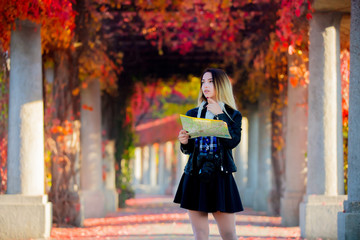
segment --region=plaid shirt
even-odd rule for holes
[[[202,155],[208,154],[210,153],[214,153],[218,151],[218,141],[217,137],[211,136],[207,136],[209,137],[197,137],[195,140],[195,145],[199,150],[199,154]]]
[[[199,149],[199,154],[202,155],[206,155],[210,153],[214,153],[218,151],[218,141],[217,137],[212,136],[209,136],[205,137],[197,137],[195,140],[195,147]],[[205,118],[207,111],[206,106],[208,105],[207,101],[201,108],[202,108],[200,112],[198,113],[198,117],[203,118]]]

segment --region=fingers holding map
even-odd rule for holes
[[[201,136],[215,136],[217,137],[231,139],[231,136],[228,129],[227,123],[221,120],[216,120],[190,117],[185,115],[180,114],[180,117],[182,124],[184,130],[188,131],[190,138],[195,138]]]

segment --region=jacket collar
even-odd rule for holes
[[[201,113],[205,104],[206,104],[206,101],[201,101],[203,102],[199,105],[197,114],[197,118],[200,118]],[[213,119],[215,115],[213,114],[209,111],[207,111],[206,116],[205,118],[209,119]],[[218,102],[223,112],[227,113],[226,109],[225,108],[225,103],[224,103],[220,101]]]

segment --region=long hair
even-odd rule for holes
[[[206,72],[210,72],[212,75],[216,96],[217,101],[221,101],[228,105],[232,108],[236,110],[236,105],[231,83],[226,73],[222,70],[220,69],[208,68],[203,72],[202,77]],[[206,98],[203,93],[200,84],[200,89],[199,93],[198,102],[199,106],[203,101],[206,101]]]

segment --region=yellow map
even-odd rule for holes
[[[214,136],[218,137],[231,139],[231,136],[228,129],[227,123],[221,120],[215,120],[200,118],[195,118],[180,114],[180,117],[182,124],[184,130],[188,131],[190,138],[195,138],[201,136]]]

